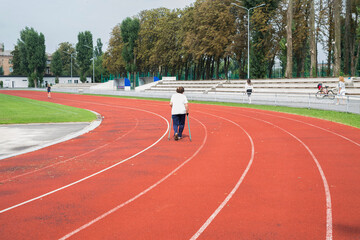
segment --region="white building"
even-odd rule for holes
[[[28,80],[27,76],[0,76],[0,81],[4,82],[3,83],[3,88],[28,88]],[[80,77],[74,77],[74,75],[71,79],[71,77],[59,77],[59,84],[81,84]],[[55,77],[44,77],[42,86],[46,86],[48,84],[55,85]],[[87,77],[86,80],[87,83],[91,83],[91,77]]]

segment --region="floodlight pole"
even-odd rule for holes
[[[95,83],[95,77],[94,79],[95,74],[94,67],[95,53],[94,48],[91,47],[87,45],[83,45],[86,47],[92,49],[93,53],[93,81],[91,82]]]
[[[69,55],[70,55],[71,58],[71,83],[73,83],[73,74],[72,73],[73,73],[72,69],[73,59],[72,61],[73,57],[73,54],[75,53],[68,53],[64,51],[62,52],[65,53]]]
[[[250,11],[256,8],[260,7],[265,6],[265,4],[261,4],[261,5],[250,8],[249,9],[245,7],[239,5],[235,3],[231,3],[231,4],[243,9],[247,10],[247,14],[248,22],[247,26],[248,36],[248,59],[247,64],[248,62],[248,68],[247,79],[251,78],[250,77]],[[242,3],[238,0],[236,0],[236,1]]]

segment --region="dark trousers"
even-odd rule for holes
[[[186,114],[179,114],[175,115],[172,115],[173,124],[174,134],[174,136],[177,132],[178,134],[179,135],[177,136],[182,137],[182,133],[184,129],[185,121]]]

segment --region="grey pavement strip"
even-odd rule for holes
[[[41,123],[33,124],[22,124],[0,125],[0,160],[38,150],[58,143],[66,141],[91,131],[99,126],[102,121],[102,117],[98,114],[94,112],[97,116],[97,119],[91,122],[52,123],[40,124]]]

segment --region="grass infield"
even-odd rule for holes
[[[96,119],[96,115],[86,110],[71,107],[52,103],[32,100],[8,95],[0,94],[0,124],[29,123],[65,122],[88,122]],[[280,106],[258,105],[254,105],[235,103],[216,102],[196,101],[190,101],[190,103],[194,103],[216,105],[237,107],[241,107],[266,110],[278,112],[282,112],[300,115],[318,118],[340,123],[358,128],[360,128],[360,114],[347,113],[324,110],[301,108],[284,107]],[[169,101],[169,99],[118,96],[102,95],[96,95],[99,96],[114,97],[161,101]],[[86,94],[90,96],[94,94]]]
[[[360,128],[360,115],[358,114],[339,112],[334,111],[313,109],[301,108],[286,107],[280,106],[260,105],[235,103],[221,102],[199,101],[189,101],[190,103],[194,103],[225,106],[242,107],[256,109],[266,110],[270,111],[281,112],[299,115],[317,118],[340,123],[358,128]],[[155,98],[134,97],[122,96],[116,96],[112,95],[111,97],[115,97],[135,99],[153,100],[162,101],[170,101],[169,99]],[[105,96],[109,97],[109,95],[100,95]],[[92,95],[91,93],[87,95]]]
[[[33,123],[47,123],[70,122],[90,122],[96,119],[96,115],[94,113],[87,110],[72,107],[58,104],[34,100],[13,96],[2,94],[0,94],[0,124],[10,124]]]

